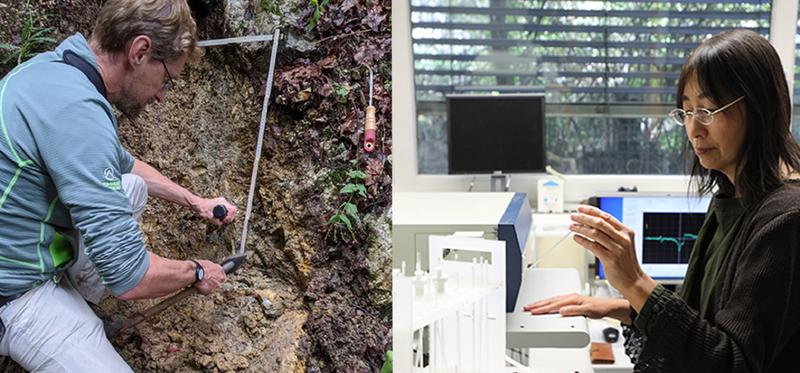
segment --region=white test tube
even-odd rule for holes
[[[489,339],[488,311],[488,296],[483,298],[484,307],[484,311],[482,316],[482,320],[484,327],[484,336],[483,336],[485,347],[482,351],[484,356],[482,360],[485,367],[484,371],[488,371],[489,365],[488,356],[489,358],[488,350],[491,345]]]
[[[441,361],[440,357],[441,355],[440,345],[441,341],[440,332],[441,327],[440,320],[436,320],[434,323],[435,333],[434,331],[435,340],[433,341],[433,345],[435,348],[435,352],[436,352],[434,356],[435,360],[435,364],[432,371],[436,372],[440,371]]]
[[[484,262],[484,281],[487,285],[489,282],[489,264],[488,259],[485,259]]]
[[[483,286],[482,285],[482,266],[481,261],[482,263],[482,257],[477,258],[476,269],[476,279],[477,287]]]
[[[472,274],[472,286],[475,287],[476,285],[476,258],[472,258],[472,264],[471,268]]]
[[[437,349],[437,371],[446,370],[446,365],[444,365],[445,362],[444,357],[444,353],[443,334],[444,324],[442,318],[437,321],[437,342],[438,340]]]
[[[489,263],[488,259],[485,259],[484,262],[484,280],[485,284],[489,284]]]
[[[457,373],[459,365],[462,361],[462,352],[461,354],[462,349],[461,328],[461,311],[460,309],[456,311],[456,355],[457,359],[455,365],[456,371]]]
[[[444,329],[444,325],[443,318],[437,321],[438,325],[437,329],[438,333],[438,337],[437,338],[438,342],[437,351],[437,365],[440,371],[448,369],[446,367],[445,353],[444,346],[444,337],[443,333]]]
[[[417,367],[422,368],[424,359],[423,358],[424,349],[423,346],[423,342],[424,326],[423,328],[419,329],[418,340],[418,344]]]
[[[488,261],[486,258],[482,258],[482,277],[484,285],[486,285],[488,282]]]
[[[483,311],[482,315],[483,331],[484,349],[482,349],[483,357],[484,371],[488,371],[489,362],[488,361],[488,350],[490,345],[489,336],[488,313],[488,301],[489,293],[483,299]],[[488,259],[485,259],[483,269],[484,283],[486,287],[489,283],[489,266]]]
[[[478,363],[475,368],[478,370],[483,366],[483,359],[484,339],[483,322],[482,318],[483,314],[483,298],[477,301],[478,307],[478,334],[479,338],[478,339],[479,343],[478,350]]]
[[[479,282],[481,285],[482,286],[484,285],[483,272],[483,267],[484,259],[482,255],[479,259],[478,264],[478,272]]]
[[[472,339],[473,343],[472,364],[471,369],[476,370],[479,364],[478,357],[478,348],[479,340],[478,342],[479,334],[479,328],[477,327],[478,319],[478,314],[476,306],[476,303],[472,303],[472,314],[473,318],[472,323]]]
[[[436,347],[437,342],[436,335],[436,320],[429,327],[429,359],[428,366],[433,372],[437,372]]]

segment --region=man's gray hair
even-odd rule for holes
[[[196,25],[186,0],[108,0],[100,11],[95,25],[92,37],[105,52],[117,53],[124,52],[128,42],[140,35],[148,36],[152,40],[153,46],[152,56],[157,59],[166,60],[177,57],[185,53],[191,58],[199,57],[202,53],[197,46],[197,32]]]

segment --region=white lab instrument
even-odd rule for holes
[[[549,176],[539,178],[537,190],[537,211],[541,213],[562,213],[564,210],[564,194],[565,180],[564,176],[556,171],[551,167],[547,165],[546,170]]]
[[[421,293],[412,292],[412,282],[417,282],[417,275],[413,279],[397,271],[393,279],[393,328],[394,372],[501,372],[504,368],[505,338],[504,334],[505,314],[504,306],[505,302],[505,244],[501,241],[484,240],[475,238],[430,236],[430,260],[438,269],[426,286],[433,287],[435,279],[447,276],[449,280],[443,283],[443,292],[425,290]]]
[[[564,209],[563,201],[564,189],[563,181],[556,178],[547,177],[538,179],[538,184],[537,193],[538,197],[537,202],[537,211],[547,213],[561,213]]]
[[[393,193],[393,226],[392,230],[393,254],[393,268],[400,268],[403,262],[409,263],[408,268],[415,268],[410,264],[420,261],[422,270],[429,270],[433,268],[428,261],[428,237],[432,235],[451,235],[457,232],[482,232],[482,237],[486,239],[504,241],[506,245],[505,263],[506,307],[507,312],[512,309],[519,291],[523,265],[523,254],[527,246],[532,223],[532,213],[526,193]],[[405,275],[413,275],[407,271]]]
[[[518,366],[527,365],[536,373],[559,372],[568,367],[580,372],[592,372],[589,356],[590,333],[585,317],[562,317],[558,315],[535,316],[521,311],[524,305],[548,297],[563,294],[584,292],[578,269],[544,268],[531,268],[523,272],[523,251],[531,248],[533,220],[526,195],[521,193],[395,193],[393,197],[393,259],[396,270],[393,282],[394,372],[455,372],[456,365],[459,372],[525,372]],[[507,353],[531,357],[516,367],[506,366]],[[538,258],[530,258],[527,263],[536,263],[545,257],[552,258],[562,254],[556,249]],[[491,254],[474,248],[476,241],[492,246]],[[567,230],[559,227],[557,238],[564,242]],[[551,356],[571,356],[569,361],[552,360]],[[492,280],[502,282],[503,288],[491,284]],[[408,270],[420,268],[416,275]]]
[[[563,348],[577,348],[584,347],[589,344],[590,340],[586,318],[581,316],[571,317],[563,317],[557,314],[535,316],[521,310],[527,304],[558,295],[573,293],[580,293],[582,288],[578,271],[572,268],[532,268],[525,271],[515,312],[507,315],[507,347],[532,348],[546,347]]]

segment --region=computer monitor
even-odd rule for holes
[[[464,95],[447,95],[449,147],[449,174],[490,174],[496,171],[507,173],[544,172],[546,164],[545,159],[544,125],[545,117],[545,99],[543,94]]]
[[[610,195],[594,198],[593,203],[635,231],[635,246],[637,258],[644,272],[656,280],[669,281],[682,281],[686,272],[689,258],[699,231],[703,223],[711,199],[707,197],[689,196],[685,194],[667,195],[654,195],[625,194],[621,195]],[[601,278],[606,278],[601,264],[598,259],[598,273]]]

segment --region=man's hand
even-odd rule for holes
[[[143,178],[147,185],[149,195],[157,197],[184,206],[191,208],[207,221],[215,225],[220,225],[229,223],[234,220],[237,211],[236,207],[222,197],[211,199],[199,197],[188,190],[175,183],[163,175],[157,170],[148,164],[137,159],[131,172]],[[228,211],[227,215],[222,219],[218,219],[213,216],[213,207],[219,204],[224,205]]]
[[[215,291],[225,280],[226,276],[223,269],[219,264],[206,260],[197,260],[203,268],[204,274],[204,279],[201,281],[194,284],[200,294],[207,295]]]
[[[235,218],[237,212],[237,208],[223,197],[219,197],[211,199],[200,198],[192,204],[193,209],[204,219],[210,223],[219,226],[219,225],[231,223]],[[221,220],[214,217],[213,210],[216,205],[223,205],[227,210],[227,215]]]
[[[193,284],[196,277],[196,266],[194,262],[187,260],[174,260],[163,258],[149,251],[149,266],[142,280],[132,289],[118,297],[120,300],[149,299],[156,298],[172,294]],[[207,260],[198,260],[204,271],[204,280],[194,284],[201,294],[208,294],[214,291],[225,279],[224,271],[220,265]]]

